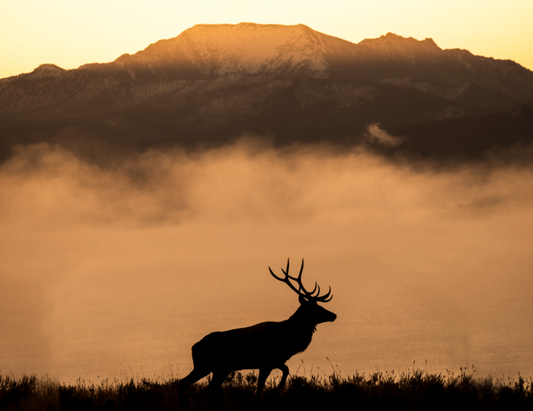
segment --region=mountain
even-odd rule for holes
[[[315,31],[304,25],[286,26],[243,23],[235,25],[195,25],[174,38],[159,41],[132,55],[124,54],[111,63],[87,64],[73,70],[64,70],[52,64],[43,64],[32,72],[0,80],[0,155],[6,159],[15,145],[46,141],[61,144],[88,156],[98,156],[98,147],[105,146],[118,152],[176,145],[190,148],[224,144],[247,134],[267,136],[277,145],[325,141],[336,144],[359,144],[366,141],[366,127],[378,122],[383,129],[402,133],[404,141],[397,150],[410,150],[430,157],[436,155],[419,135],[423,129],[431,140],[432,127],[438,130],[444,123],[451,134],[458,119],[469,119],[470,123],[485,123],[487,117],[503,115],[533,102],[533,73],[513,61],[476,56],[465,50],[442,50],[430,38],[420,41],[389,33],[376,39],[368,39],[356,44]],[[507,147],[516,143],[516,139],[486,135],[476,139],[489,144],[470,151],[474,156],[496,145]],[[530,132],[518,138],[527,142],[533,139]],[[461,152],[461,143],[457,147],[452,152]]]

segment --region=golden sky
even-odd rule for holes
[[[219,1],[209,0],[181,1],[159,0],[102,0],[82,1],[53,0],[45,2],[38,0],[3,0],[0,9],[0,78],[31,71],[42,63],[51,63],[69,70],[86,63],[111,61],[125,53],[134,53],[161,39],[174,37],[195,24],[206,24],[250,22],[266,24],[304,24],[318,31],[357,43],[365,38],[374,38],[389,32],[418,39],[430,37],[442,48],[461,48],[470,50],[474,54],[501,59],[511,59],[533,70],[533,26],[530,21],[533,14],[533,0],[449,0],[445,1],[425,0],[332,0],[328,1],[234,0]]]

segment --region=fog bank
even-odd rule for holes
[[[335,323],[320,325],[309,350],[290,361],[291,372],[329,372],[333,363],[343,374],[411,366],[413,362],[438,372],[474,363],[484,374],[520,373],[531,376],[533,356],[528,344],[533,336],[532,299],[533,169],[523,166],[477,164],[438,170],[428,165],[395,165],[361,150],[343,152],[325,147],[302,146],[276,150],[266,144],[244,140],[230,147],[191,153],[180,151],[151,151],[103,166],[85,162],[60,147],[41,145],[20,148],[14,157],[0,166],[0,371],[47,373],[59,379],[122,377],[127,373],[152,377],[170,368],[182,378],[191,369],[190,346],[208,332],[288,318],[298,306],[295,294],[268,274],[268,266],[278,270],[290,256],[295,271],[302,257],[306,259],[305,283],[332,287],[334,298],[327,306],[339,316]]]

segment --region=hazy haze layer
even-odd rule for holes
[[[338,315],[337,322],[320,325],[309,349],[290,362],[291,373],[330,372],[330,360],[344,375],[378,369],[405,369],[415,363],[434,371],[456,370],[467,362],[476,365],[482,373],[532,375],[533,355],[529,345],[533,337],[532,316],[533,176],[530,167],[478,164],[437,171],[427,164],[414,167],[394,165],[359,150],[339,153],[326,147],[301,146],[278,150],[251,140],[221,149],[187,154],[181,151],[152,151],[102,167],[83,162],[67,151],[50,145],[26,146],[0,168],[0,372],[36,372],[64,380],[161,375],[172,364],[177,376],[184,376],[191,370],[190,346],[209,332],[288,318],[298,306],[295,294],[269,276],[268,265],[278,271],[290,256],[294,271],[305,257],[304,281],[310,285],[316,280],[324,289],[331,285],[334,297],[327,307]]]

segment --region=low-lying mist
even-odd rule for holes
[[[485,374],[532,373],[533,303],[533,168],[495,161],[437,169],[428,164],[395,164],[361,150],[341,150],[320,146],[295,146],[279,150],[251,139],[222,148],[194,152],[153,150],[103,165],[84,161],[64,149],[46,144],[22,147],[0,169],[0,372],[35,372],[66,380],[159,375],[172,367],[175,376],[185,376],[191,369],[190,347],[208,332],[250,325],[259,321],[287,319],[297,307],[297,298],[288,287],[269,276],[268,265],[279,272],[289,256],[294,272],[305,257],[304,281],[311,286],[317,281],[324,291],[330,285],[335,296],[327,306],[339,316],[335,323],[319,325],[310,348],[290,361],[291,373],[331,372],[331,366],[344,375],[360,372],[411,367],[413,362],[434,371],[455,370],[469,362]]]

